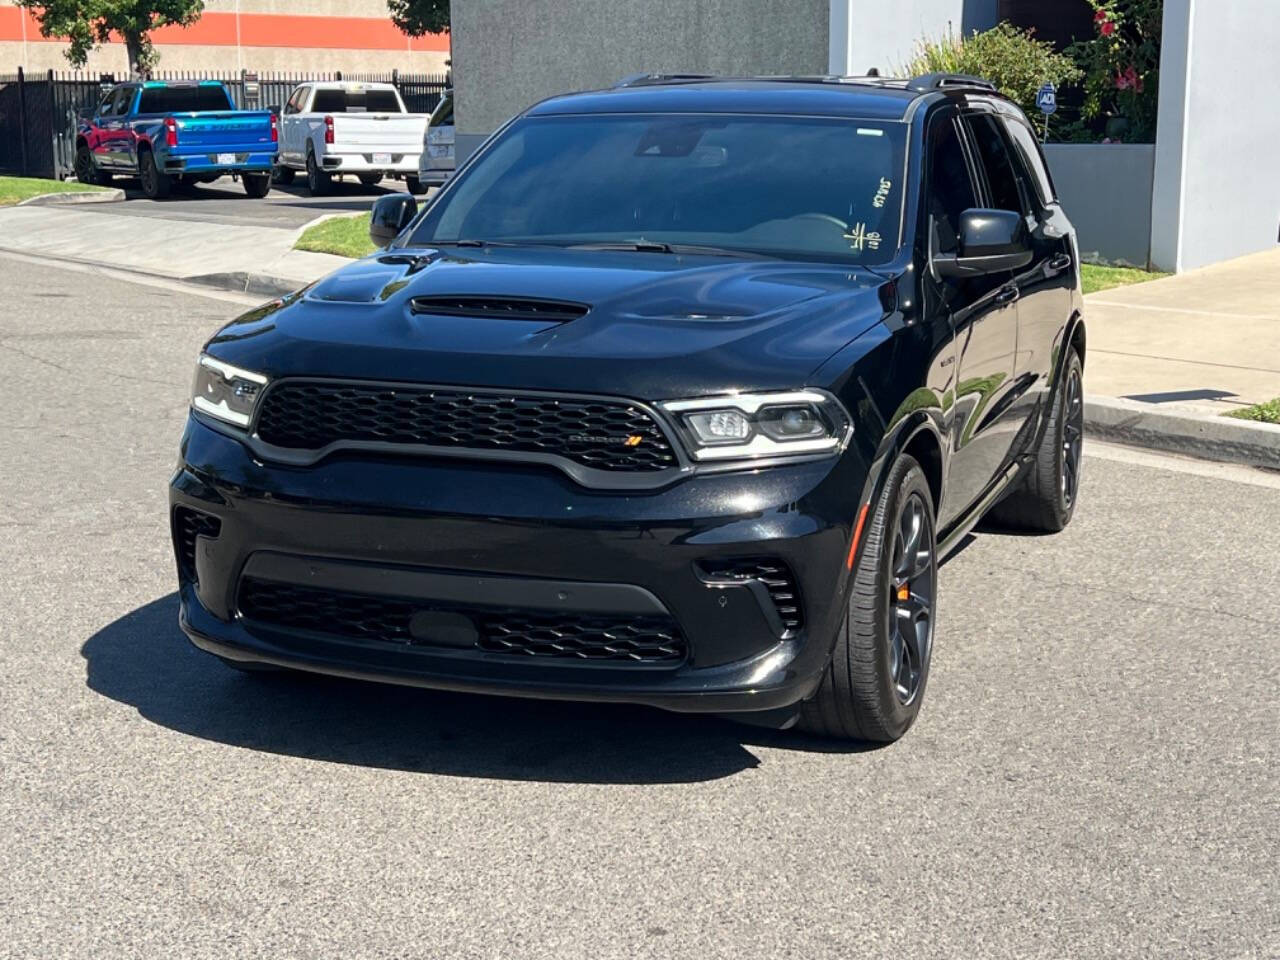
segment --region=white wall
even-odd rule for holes
[[[987,26],[991,24],[972,24],[965,19],[966,0],[830,0],[831,39],[829,71],[835,74],[861,75],[874,66],[884,75],[894,75],[897,69],[909,60],[918,39],[943,37],[949,26],[956,35],[972,26]]]
[[[1168,270],[1186,270],[1275,246],[1280,229],[1280,109],[1275,102],[1275,75],[1280,56],[1280,11],[1275,0],[1165,0],[1158,137],[1153,198],[1152,256],[1155,267]]]

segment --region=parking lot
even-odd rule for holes
[[[942,568],[940,630],[927,707],[901,743],[874,751],[649,710],[471,697],[319,679],[241,676],[189,646],[179,631],[165,498],[198,345],[246,301],[0,258],[3,469],[0,473],[0,659],[6,672],[0,716],[0,956],[167,956],[860,957],[1174,956],[1259,958],[1280,956],[1277,681],[1280,677],[1280,476],[1093,445],[1086,459],[1081,508],[1065,534],[1039,539],[980,532]],[[368,205],[368,195],[307,201],[294,189],[242,206],[283,218],[322,204]],[[109,205],[147,216],[147,201]],[[215,215],[247,216],[229,199]]]
[[[246,196],[240,183],[229,177],[222,177],[210,184],[202,184],[184,193],[178,192],[161,201],[150,200],[142,192],[137,180],[117,177],[113,185],[125,190],[127,202],[101,205],[85,205],[82,210],[110,216],[132,216],[196,222],[297,229],[319,216],[334,213],[360,214],[367,212],[376,197],[391,192],[405,190],[402,181],[385,180],[375,187],[367,187],[354,180],[335,180],[330,195],[311,197],[301,177],[289,186],[275,185],[265,199],[253,199]]]

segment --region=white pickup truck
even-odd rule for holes
[[[408,191],[418,196],[427,190],[419,178],[419,161],[429,115],[408,113],[396,87],[388,83],[317,82],[301,84],[294,90],[281,113],[279,154],[274,172],[276,183],[290,184],[298,172],[304,172],[312,195],[328,193],[334,176],[352,175],[368,186],[388,177],[405,180]]]

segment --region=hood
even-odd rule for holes
[[[224,327],[210,342],[209,351],[228,362],[272,376],[301,375],[616,394],[652,400],[740,390],[786,389],[800,386],[830,356],[882,318],[881,277],[842,266],[657,253],[523,248],[487,248],[474,250],[409,249],[374,255],[340,270],[298,293],[264,305]]]

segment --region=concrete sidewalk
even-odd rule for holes
[[[1168,278],[1097,293],[1085,298],[1088,339],[1087,388],[1094,393],[1217,413],[1280,397],[1280,249],[1242,258]]]
[[[185,220],[120,216],[71,208],[15,207],[0,209],[0,250],[55,260],[69,261],[270,296],[294,290],[349,262],[346,258],[292,250],[301,231]]]

